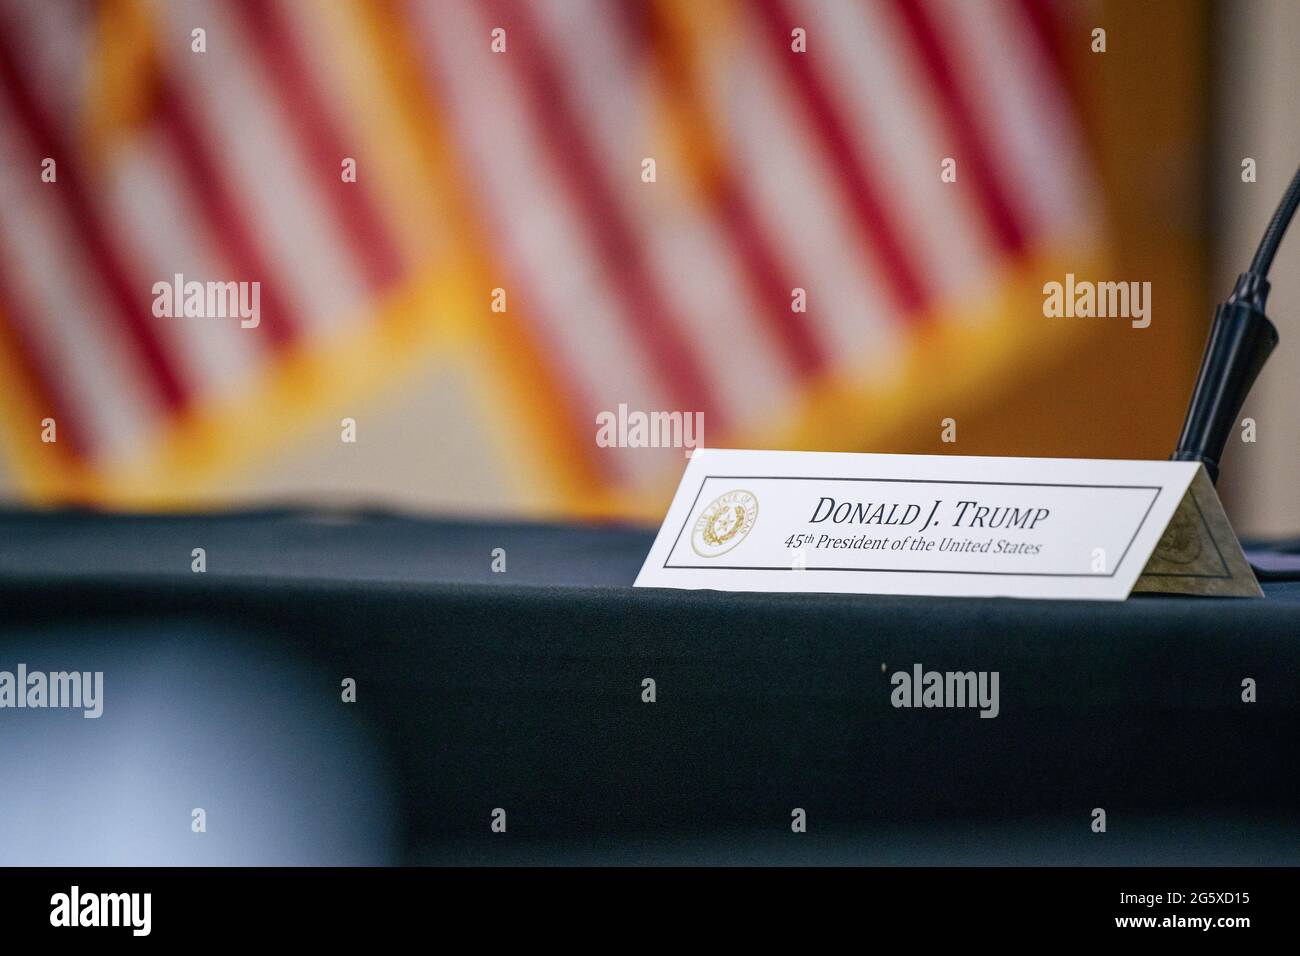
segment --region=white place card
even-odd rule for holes
[[[921,595],[1123,600],[1134,590],[1254,597],[1262,594],[1228,522],[1212,485],[1199,464],[1186,462],[924,456],[700,449],[692,457],[635,586],[738,591],[798,591]]]

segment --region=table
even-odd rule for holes
[[[1300,583],[1266,582],[1264,600],[1144,597],[1113,603],[668,591],[630,587],[654,534],[643,528],[427,520],[376,511],[283,509],[212,515],[139,516],[12,511],[0,515],[0,669],[55,646],[75,649],[73,666],[103,661],[108,689],[105,715],[166,697],[170,708],[123,726],[132,741],[192,722],[213,740],[198,755],[160,744],[145,776],[216,781],[241,765],[222,741],[245,738],[257,765],[241,772],[240,815],[209,806],[213,850],[194,851],[191,834],[155,834],[156,818],[175,809],[159,796],[149,815],[104,818],[95,777],[83,778],[88,802],[67,808],[124,830],[98,861],[295,862],[1300,863]],[[982,720],[974,709],[895,709],[889,675],[919,663],[926,669],[999,672],[999,716]],[[24,749],[0,710],[0,758],[26,759],[28,779],[75,772],[52,756]],[[57,807],[38,812],[3,787],[0,812],[26,833],[68,825]],[[97,722],[60,719],[61,745],[76,751]],[[274,679],[221,720],[212,715],[267,674]],[[356,703],[341,701],[342,679],[356,680]],[[1242,702],[1243,679],[1257,682],[1257,702]],[[206,550],[206,572],[192,571],[193,548]],[[791,832],[795,808],[805,811],[808,832]],[[506,833],[490,830],[495,809],[506,811]],[[1106,810],[1106,832],[1093,832],[1094,808]],[[264,790],[294,794],[292,806],[280,806]],[[85,845],[60,851],[72,862],[87,858]],[[644,679],[655,681],[655,702],[643,701]],[[491,570],[496,549],[504,549],[505,572]],[[266,838],[293,829],[292,847]]]

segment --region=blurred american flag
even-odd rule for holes
[[[0,367],[6,452],[34,497],[137,503],[185,500],[185,482],[257,451],[259,433],[420,367],[415,358],[459,343],[486,372],[479,394],[513,450],[529,440],[560,501],[615,501],[668,469],[594,446],[594,415],[619,407],[705,413],[708,444],[844,444],[843,429],[865,429],[872,415],[903,414],[917,387],[903,375],[948,328],[965,335],[1024,266],[1051,251],[1097,245],[1096,190],[1060,51],[1061,11],[1045,0],[405,0],[0,0]],[[188,280],[260,281],[262,320],[256,331],[218,320],[154,317],[151,286],[179,272]],[[875,404],[818,404],[817,396],[843,391],[869,387]],[[37,443],[43,417],[58,419],[58,448]],[[507,290],[508,314],[489,312],[491,289]],[[992,373],[1024,349],[993,349]],[[57,160],[57,181],[41,182],[44,158]],[[340,177],[343,158],[357,160],[357,182]],[[956,159],[956,183],[941,180],[941,161]],[[792,311],[793,290],[806,290],[807,312]],[[655,182],[642,180],[644,159],[655,159]],[[496,29],[504,29],[505,53],[491,48]],[[194,30],[203,29],[206,52],[194,52]],[[827,406],[849,420],[825,424]]]

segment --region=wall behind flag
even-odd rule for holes
[[[1290,2],[1232,3],[1219,8],[1216,26],[1226,41],[1220,55],[1224,80],[1217,99],[1235,107],[1219,112],[1212,188],[1223,228],[1215,233],[1214,290],[1229,289],[1249,258],[1300,160],[1300,133],[1292,121],[1294,92],[1300,84],[1300,65],[1292,38],[1300,33],[1300,7]],[[1291,534],[1300,528],[1300,484],[1295,479],[1300,460],[1300,417],[1296,414],[1300,359],[1296,317],[1300,315],[1300,271],[1283,263],[1300,261],[1300,237],[1293,235],[1282,244],[1270,276],[1269,312],[1280,329],[1281,341],[1247,401],[1225,453],[1221,489],[1240,534]]]
[[[107,0],[98,4],[0,0],[0,487],[13,500],[136,508],[216,507],[261,500],[364,501],[451,512],[658,518],[692,445],[1162,458],[1172,447],[1213,301],[1205,290],[1210,9],[1201,3],[1059,3],[1046,0],[745,0],[700,4],[679,0],[339,0]]]

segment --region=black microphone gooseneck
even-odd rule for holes
[[[1300,173],[1298,169],[1271,220],[1248,270],[1240,275],[1230,296],[1217,308],[1177,447],[1171,459],[1202,462],[1212,481],[1217,481],[1221,456],[1244,400],[1280,336],[1264,312],[1269,288],[1267,274],[1281,240],[1300,202]]]

